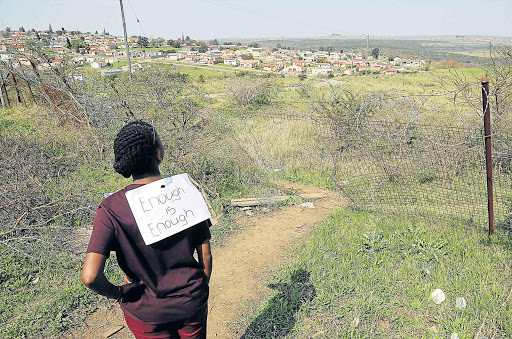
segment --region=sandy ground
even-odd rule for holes
[[[265,282],[282,264],[286,263],[288,251],[296,245],[335,208],[346,206],[346,201],[336,193],[309,186],[280,182],[282,187],[297,193],[323,193],[325,198],[313,201],[315,208],[303,208],[298,205],[284,207],[264,213],[240,217],[236,222],[245,226],[242,231],[231,236],[222,247],[213,247],[213,273],[210,283],[210,291],[208,325],[208,338],[240,338],[244,329],[238,328],[238,333],[229,325],[238,319],[243,309],[242,304],[249,302],[262,301],[269,292]],[[100,308],[87,318],[85,325],[68,334],[67,338],[93,339],[98,338],[134,338],[126,326],[120,307],[115,306],[110,309]]]

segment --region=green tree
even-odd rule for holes
[[[7,27],[6,26],[5,31],[10,33],[12,31],[10,27]]]
[[[25,32],[25,30],[23,26],[21,26],[18,31],[21,32]]]
[[[302,81],[306,80],[307,76],[306,74],[299,74],[298,77],[300,81]]]
[[[173,41],[171,45],[171,46],[175,48],[179,48],[181,47],[181,43],[178,41]]]
[[[61,30],[64,35],[66,32],[67,31],[63,28],[65,27],[62,27]]]
[[[281,48],[281,44],[279,43],[277,43],[276,46],[276,48],[280,49]]]
[[[200,53],[204,53],[208,51],[208,47],[207,45],[203,43],[204,44],[201,44],[198,50]]]
[[[48,33],[53,33],[53,30],[51,24],[49,24]]]
[[[72,49],[72,45],[68,37],[66,37],[66,48],[71,49]]]
[[[243,60],[253,60],[254,58],[252,54],[253,53],[249,53],[247,54],[243,54],[242,57]]]
[[[378,59],[380,50],[378,49],[380,48],[373,48],[371,52],[371,55],[376,59]]]
[[[149,44],[148,41],[147,37],[142,36],[138,36],[137,41],[137,45],[141,48],[147,48]]]

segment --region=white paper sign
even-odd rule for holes
[[[149,245],[164,239],[195,225],[211,217],[209,210],[201,194],[198,190],[191,182],[186,173],[184,173],[150,183],[126,192],[125,194],[134,217],[146,245]]]

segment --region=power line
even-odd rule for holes
[[[301,27],[319,28],[333,32],[337,31],[333,27],[321,25],[312,25],[306,21],[302,22],[294,20],[293,18],[280,16],[275,14],[262,11],[256,10],[252,8],[241,6],[237,4],[230,2],[222,0],[198,0],[200,1],[212,4],[229,8],[238,11],[258,16],[276,19],[280,22],[293,22],[297,25]]]
[[[144,36],[147,36],[141,24],[139,19],[138,18],[135,10],[133,6],[132,5],[130,0],[128,0],[128,2],[136,19],[137,22]]]

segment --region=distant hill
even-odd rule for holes
[[[408,54],[418,58],[440,60],[457,59],[463,64],[485,64],[488,60],[489,42],[496,46],[512,45],[512,38],[502,37],[472,36],[425,36],[403,37],[378,37],[370,36],[368,49],[379,48],[381,56],[390,54],[396,56]],[[322,48],[332,47],[336,51],[342,50],[347,51],[360,51],[366,49],[367,42],[364,36],[336,36],[308,37],[257,38],[231,38],[221,39],[221,41],[239,41],[249,43],[257,43],[264,47],[273,48],[279,45],[303,50],[318,50]]]

